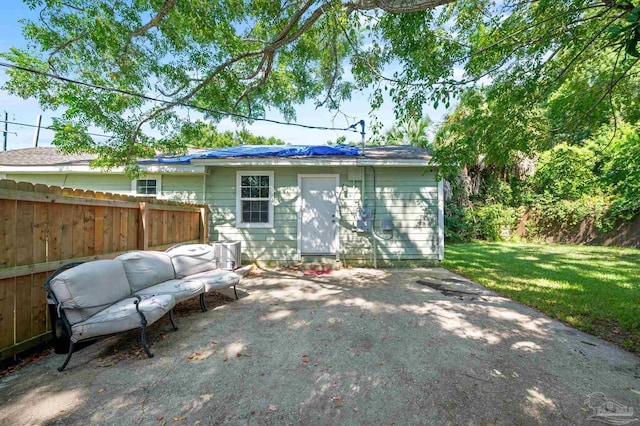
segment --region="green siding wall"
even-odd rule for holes
[[[37,174],[35,173],[29,174],[7,173],[7,179],[26,182],[46,184],[46,185],[84,189],[97,191],[122,193],[131,191],[131,180],[122,174],[95,173],[79,174]]]
[[[375,168],[375,198],[373,170],[368,166],[365,170],[365,182],[362,181],[363,169],[352,167],[304,167],[250,168],[210,167],[206,179],[206,199],[211,209],[210,240],[242,240],[244,256],[249,260],[288,263],[296,262],[297,251],[297,219],[296,204],[298,193],[298,174],[340,174],[339,204],[340,222],[340,256],[347,261],[372,262],[372,234],[355,232],[358,209],[362,207],[375,208],[375,221],[377,256],[379,260],[438,260],[438,186],[433,173],[423,174],[423,168]],[[274,171],[274,228],[235,228],[236,196],[236,172],[242,170]],[[391,219],[394,227],[392,235],[381,232],[383,219]],[[366,197],[362,200],[363,183]]]
[[[183,175],[171,174],[173,175],[164,174],[162,177],[162,191],[161,198],[185,202],[201,204],[204,203],[204,175],[193,175],[187,174]]]
[[[125,174],[95,173],[51,174],[43,174],[7,173],[6,178],[17,181],[46,184],[45,185],[75,188],[105,192],[131,194],[131,180]],[[148,177],[161,176],[161,198],[193,203],[204,203],[204,175],[192,174],[167,174],[161,175],[153,174]]]

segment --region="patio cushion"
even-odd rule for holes
[[[203,283],[205,287],[205,292],[213,291],[233,286],[238,284],[240,277],[233,272],[219,269],[192,275],[184,279],[186,282],[195,281]]]
[[[139,295],[147,295],[170,294],[175,298],[176,303],[192,298],[204,292],[205,288],[204,284],[198,281],[188,281],[177,279],[173,279],[141,290],[135,293]]]
[[[122,261],[127,278],[131,288],[131,292],[136,292],[162,282],[174,279],[175,275],[171,259],[165,252],[145,251],[133,251],[120,255],[114,259]]]
[[[77,266],[64,271],[51,280],[50,285],[51,290],[62,305],[77,309],[66,309],[65,314],[70,324],[80,323],[106,307],[130,295],[131,293],[125,272],[122,263],[116,260],[99,260],[81,264]]]
[[[170,257],[174,267],[175,273],[175,278],[180,278],[188,276],[217,268],[216,267],[214,247],[204,244],[188,244],[171,249],[167,253]]]
[[[71,341],[76,342],[91,338],[120,332],[135,329],[141,327],[141,319],[134,304],[135,298],[130,297],[119,301],[97,313],[85,321],[74,324],[71,328],[72,332]],[[139,305],[140,310],[144,315],[147,321],[147,325],[152,324],[172,309],[175,304],[175,300],[172,295],[164,294],[166,295],[144,296]]]

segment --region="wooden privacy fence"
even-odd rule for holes
[[[47,310],[44,282],[49,273],[62,265],[70,262],[112,258],[123,252],[131,250],[161,250],[178,243],[193,242],[208,242],[208,210],[206,206],[137,197],[26,183],[0,179],[0,360],[35,345],[49,337],[50,325]]]

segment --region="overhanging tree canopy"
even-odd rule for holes
[[[56,80],[46,75],[15,69],[9,71],[8,91],[24,97],[35,97],[44,107],[64,110],[55,123],[58,130],[54,143],[69,151],[89,151],[101,154],[100,165],[134,164],[135,158],[152,156],[157,149],[170,152],[183,148],[179,143],[163,144],[148,135],[150,128],[159,129],[168,141],[185,123],[184,105],[205,112],[206,119],[219,120],[231,111],[238,120],[262,117],[268,109],[278,110],[287,120],[295,120],[295,106],[313,98],[318,106],[336,110],[357,88],[372,87],[371,106],[379,106],[386,91],[395,102],[399,118],[406,114],[420,116],[425,103],[447,104],[470,85],[491,82],[504,110],[509,103],[520,106],[514,113],[525,114],[528,105],[539,101],[605,53],[614,58],[590,87],[568,88],[571,99],[588,93],[591,104],[577,120],[584,123],[615,88],[637,77],[640,9],[632,1],[616,0],[529,1],[449,0],[395,0],[309,1],[233,0],[210,1],[154,0],[26,0],[29,6],[40,11],[40,21],[24,23],[24,34],[29,43],[28,49],[14,49],[2,55],[14,64],[46,73],[65,76],[96,86],[119,89],[115,92]],[[115,136],[105,144],[92,140],[86,132],[91,125]],[[122,91],[151,95],[163,102],[127,95]],[[344,66],[350,66],[355,80],[344,80]]]

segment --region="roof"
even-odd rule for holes
[[[206,158],[206,153],[216,149],[191,149],[188,153],[191,158],[190,164],[195,165],[268,165],[316,165],[320,164],[347,165],[393,165],[424,166],[431,162],[431,153],[427,150],[411,146],[402,146],[367,146],[364,151],[364,155],[351,156],[337,155],[290,156],[256,155],[249,157],[238,157],[234,155],[223,155],[217,154],[215,158]],[[4,151],[0,151],[0,169],[6,168],[14,169],[20,167],[30,168],[45,167],[71,171],[76,168],[88,171],[90,161],[97,157],[93,154],[64,154],[55,147],[36,147]],[[161,156],[158,160],[144,160],[140,162],[146,166],[180,167],[180,165],[165,165]],[[247,150],[255,149],[255,146],[246,146]]]
[[[0,151],[0,165],[11,166],[42,166],[65,165],[88,165],[96,156],[92,154],[79,154],[67,155],[61,152],[55,147],[37,147],[35,148],[29,148],[4,151]]]
[[[232,155],[226,157],[218,155],[212,156],[203,155],[190,158],[190,164],[204,166],[231,166],[235,167],[248,166],[350,166],[407,167],[420,167],[433,166],[431,152],[417,147],[403,145],[401,146],[366,146],[363,153],[360,147],[355,155],[340,155],[284,156],[258,155],[244,156],[240,157]],[[249,151],[251,146],[245,146]]]
[[[364,158],[379,159],[408,160],[421,160],[430,161],[432,157],[430,151],[409,145],[399,145],[397,146],[376,146],[366,147]]]

